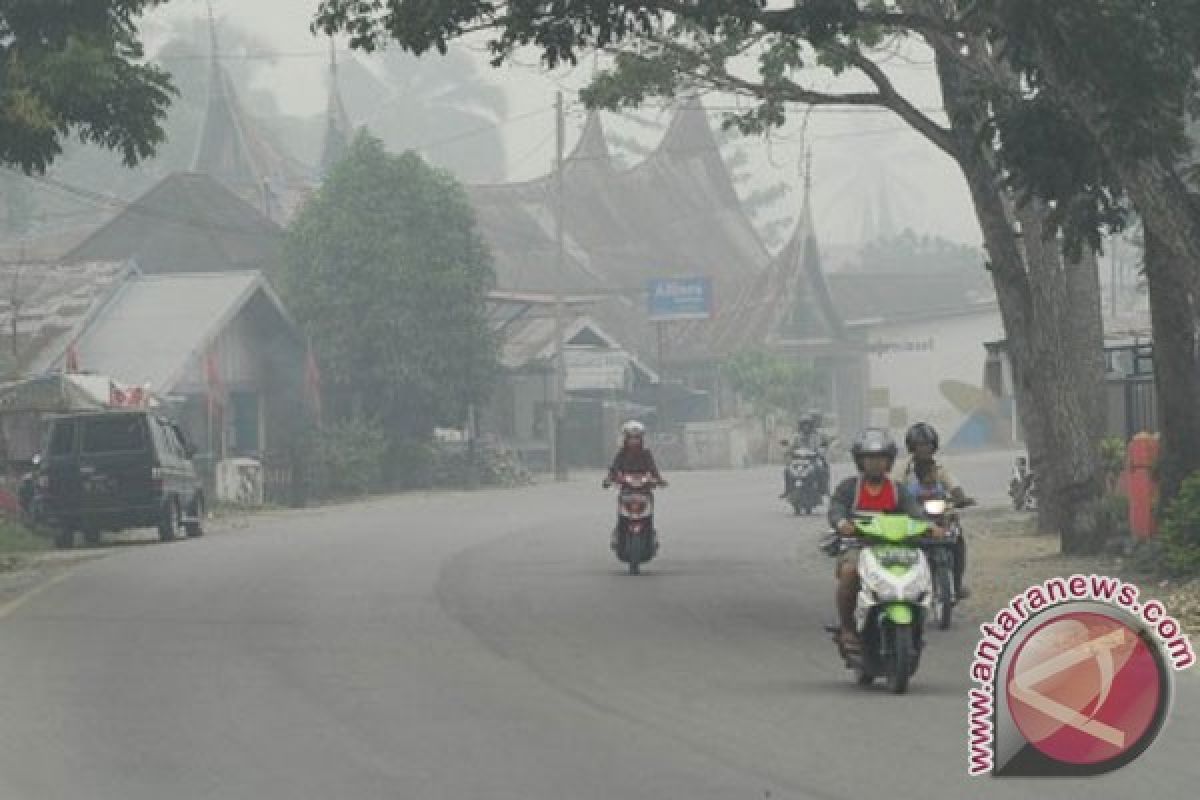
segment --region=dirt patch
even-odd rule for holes
[[[1053,577],[1095,573],[1117,577],[1140,586],[1143,595],[1160,599],[1166,607],[1189,631],[1200,631],[1200,580],[1185,582],[1164,581],[1136,568],[1130,559],[1109,555],[1090,557],[1065,556],[1060,553],[1057,537],[1036,534],[1032,515],[1005,510],[982,510],[963,519],[968,543],[967,581],[973,596],[961,606],[967,616],[977,621],[989,619],[1016,595],[1031,586]]]

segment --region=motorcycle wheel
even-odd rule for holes
[[[932,608],[932,614],[934,621],[939,629],[946,630],[951,626],[953,610],[953,595],[951,575],[945,565],[940,565],[934,575],[934,592]]]
[[[887,681],[888,689],[894,694],[904,694],[908,688],[911,667],[915,654],[915,647],[912,627],[908,625],[892,625],[890,631],[892,642],[891,664],[888,672]]]
[[[627,540],[626,548],[628,571],[630,575],[639,575],[642,558],[642,539],[640,536],[636,537],[631,536]]]

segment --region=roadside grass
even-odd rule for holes
[[[51,549],[52,545],[48,538],[37,534],[16,521],[9,519],[0,519],[0,554],[25,553],[42,551]]]

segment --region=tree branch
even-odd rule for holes
[[[879,104],[891,110],[932,143],[952,157],[958,157],[954,137],[949,129],[940,125],[917,108],[895,89],[894,85],[879,65],[870,59],[856,46],[839,44],[831,46],[850,63],[866,75],[878,89]]]

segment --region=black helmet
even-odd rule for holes
[[[906,447],[909,453],[913,453],[917,445],[922,444],[930,445],[935,453],[939,448],[939,437],[937,432],[930,424],[923,422],[918,422],[910,427],[907,432],[905,438]]]
[[[887,430],[876,428],[870,428],[860,432],[851,448],[851,453],[857,467],[861,472],[863,457],[871,455],[885,455],[889,460],[889,470],[894,462],[898,452],[897,446],[892,436]]]

